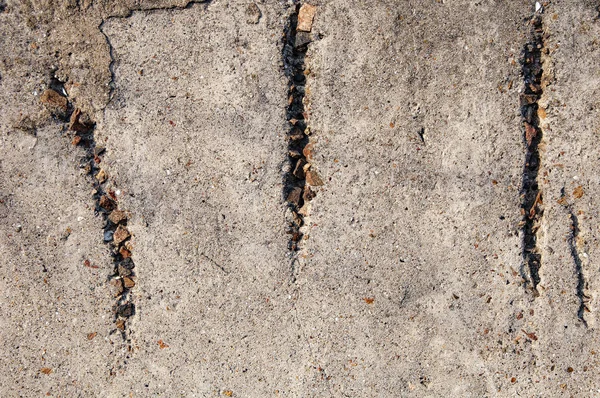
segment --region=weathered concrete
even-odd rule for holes
[[[213,0],[207,3],[169,2],[13,2],[0,11],[0,148],[0,269],[2,298],[0,332],[1,396],[345,396],[595,396],[600,388],[597,376],[598,317],[597,176],[598,11],[591,2],[555,1],[542,7],[544,91],[539,100],[541,139],[536,251],[541,254],[540,283],[534,292],[523,256],[522,184],[526,150],[519,96],[524,87],[520,55],[531,37],[529,20],[536,10],[533,1],[314,1],[317,8],[304,67],[306,82],[305,107],[312,150],[304,155],[325,183],[305,208],[299,252],[288,249],[285,173],[289,171],[286,111],[289,83],[282,69],[283,33],[294,4]],[[104,243],[93,179],[80,164],[87,154],[67,125],[39,102],[48,86],[61,91],[63,82],[71,112],[76,107],[95,121],[94,143],[107,149],[96,161],[109,178],[103,187],[126,213],[136,274],[130,297],[136,309],[121,333],[116,324],[111,246]]]

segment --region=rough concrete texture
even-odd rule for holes
[[[484,1],[334,0],[309,2],[316,7],[303,69],[306,82],[304,106],[311,150],[304,155],[324,182],[303,208],[299,251],[290,250],[286,224],[295,216],[285,198],[290,161],[286,112],[291,79],[284,72],[284,37],[297,3],[229,1],[0,1],[0,298],[0,396],[391,397],[513,397],[591,397],[600,395],[598,315],[598,174],[599,10],[593,1]],[[124,258],[104,239],[107,223],[97,192],[99,188],[113,197],[126,216],[135,275],[128,296],[136,312],[119,326],[114,284],[126,280],[112,271]],[[521,106],[527,78],[522,50],[532,42],[532,16],[541,17],[542,91],[534,97],[541,139],[538,147],[527,146]],[[540,194],[531,217],[523,205],[524,163],[532,150],[539,151],[540,165],[535,177]],[[531,220],[541,264],[536,288],[524,254],[525,222]],[[90,129],[94,147],[107,149],[97,157],[81,132],[69,128],[68,117],[77,108],[96,125]],[[61,94],[53,100],[68,103],[65,111],[48,105],[48,87]]]

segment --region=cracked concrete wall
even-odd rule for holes
[[[135,12],[130,18],[112,18],[102,26],[113,47],[115,84],[114,98],[97,130],[98,137],[107,144],[108,169],[115,186],[124,187],[123,202],[132,215],[130,229],[135,236],[134,256],[138,271],[137,309],[140,315],[131,323],[134,353],[123,370],[123,377],[136,393],[176,391],[184,395],[210,396],[230,389],[244,395],[270,395],[277,389],[301,392],[292,376],[303,352],[292,323],[287,282],[289,275],[281,198],[281,164],[284,157],[284,116],[286,81],[280,75],[280,35],[285,21],[281,6],[263,6],[260,24],[245,24],[247,4],[198,5],[182,11]],[[159,339],[170,347],[161,349]]]
[[[542,261],[537,295],[525,284],[521,207],[526,150],[519,98],[524,89],[521,54],[531,37],[528,21],[535,12],[535,1],[319,1],[304,66],[306,93],[304,108],[311,132],[311,162],[325,183],[308,206],[298,252],[290,251],[284,190],[290,125],[286,119],[289,79],[283,73],[284,32],[295,4],[214,0],[209,2],[0,1],[0,149],[0,268],[1,310],[0,392],[4,396],[337,396],[594,396],[598,392],[597,367],[597,164],[598,4],[563,0],[541,3],[546,75],[551,77],[538,106],[542,107],[539,181],[544,200],[537,245]],[[94,184],[80,163],[88,154],[71,139],[78,135],[39,102],[44,89],[63,87],[71,109],[79,108],[95,122],[94,142],[106,148],[99,163],[108,176],[107,188],[127,213],[136,273],[132,296],[137,312],[128,322],[125,342],[114,325],[116,300],[108,282],[113,268],[110,246],[103,243],[103,223],[93,197]]]
[[[318,364],[331,375],[332,395],[403,396],[409,394],[439,396],[482,396],[492,389],[510,389],[510,370],[501,364],[503,344],[511,344],[508,332],[523,296],[517,265],[521,262],[517,212],[523,158],[518,108],[519,71],[518,57],[525,32],[520,21],[529,9],[525,2],[493,7],[494,19],[477,17],[493,10],[466,2],[458,4],[421,4],[403,8],[392,2],[364,3],[339,1],[323,5],[315,28],[323,30],[323,40],[313,45],[309,54],[312,128],[316,142],[316,162],[328,183],[312,203],[311,228],[298,284],[299,312],[309,334],[314,334],[313,351]],[[323,311],[311,312],[310,299],[317,294],[324,298]],[[463,24],[459,21],[477,19],[478,24]],[[513,81],[513,89],[497,89]],[[369,378],[377,373],[380,383]]]

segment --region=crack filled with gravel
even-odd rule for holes
[[[577,282],[576,287],[576,293],[579,303],[577,314],[578,319],[587,327],[588,325],[585,317],[585,313],[590,311],[587,305],[590,298],[585,293],[586,282],[583,270],[583,264],[582,255],[578,247],[578,243],[580,236],[579,220],[571,205],[567,205],[566,197],[564,187],[561,191],[561,197],[560,202],[564,203],[568,211],[571,224],[570,227],[571,231],[567,240],[570,252],[574,265],[574,269]],[[584,252],[583,256],[586,256]]]
[[[135,305],[133,301],[132,289],[135,285],[135,266],[132,256],[132,247],[130,241],[131,235],[127,227],[128,219],[128,214],[119,208],[118,197],[119,192],[111,188],[108,174],[102,166],[102,161],[105,151],[104,147],[97,145],[94,133],[95,125],[92,121],[90,124],[79,123],[80,128],[74,128],[73,121],[79,110],[75,110],[71,119],[71,125],[70,129],[75,131],[74,142],[84,148],[86,153],[81,165],[87,175],[92,176],[93,186],[93,197],[95,204],[95,214],[101,217],[104,223],[103,232],[103,240],[110,248],[113,268],[108,276],[108,281],[113,287],[116,302],[113,308],[114,312],[115,332],[119,331],[126,343],[131,344],[128,321],[135,313]]]
[[[95,133],[95,122],[69,101],[67,92],[62,82],[52,79],[47,90],[41,95],[41,101],[63,125],[63,134],[69,136],[72,144],[83,149],[86,153],[81,160],[80,167],[86,175],[90,177],[93,188],[92,195],[95,207],[95,215],[101,217],[104,223],[102,233],[99,237],[110,247],[112,262],[112,267],[107,276],[108,283],[112,284],[116,300],[113,307],[115,328],[111,333],[119,332],[126,343],[131,347],[131,342],[128,321],[135,313],[135,306],[132,295],[132,289],[135,285],[135,265],[132,258],[130,239],[131,235],[127,229],[128,215],[119,208],[118,197],[119,192],[112,189],[107,171],[102,167],[102,162],[105,148],[97,144]],[[84,266],[92,267],[90,261],[86,260]]]
[[[305,101],[306,81],[309,72],[306,67],[305,61],[308,48],[313,38],[311,32],[312,20],[316,11],[316,7],[306,4],[297,3],[289,16],[284,31],[282,55],[285,75],[288,79],[288,104],[286,113],[289,129],[287,133],[287,140],[288,144],[286,162],[283,175],[283,197],[290,211],[291,216],[287,223],[287,232],[290,236],[288,243],[288,248],[292,257],[291,268],[291,280],[295,281],[298,263],[297,258],[297,253],[301,248],[301,243],[304,237],[302,228],[305,224],[308,213],[308,203],[317,195],[313,187],[323,185],[321,180],[311,163],[313,145],[310,138],[311,132],[308,123],[308,114]]]
[[[544,46],[544,33],[541,15],[536,13],[529,21],[531,32],[531,39],[524,47],[522,54],[522,73],[524,81],[524,87],[520,97],[526,155],[523,172],[521,195],[522,199],[521,208],[523,219],[520,224],[522,235],[522,254],[523,260],[522,275],[537,297],[538,293],[537,288],[541,280],[540,275],[540,269],[542,265],[542,258],[538,245],[538,232],[543,215],[543,194],[540,188],[538,178],[541,163],[540,144],[543,140],[543,133],[540,123],[539,113],[540,109],[539,102],[545,87],[543,80],[543,55],[546,50]]]

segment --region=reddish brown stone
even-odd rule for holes
[[[134,287],[135,285],[135,283],[132,278],[128,277],[124,277],[123,279],[123,283],[125,288],[130,289]]]
[[[314,145],[313,143],[309,143],[304,147],[303,152],[304,157],[309,161],[312,159],[314,151]]]
[[[111,198],[106,195],[104,195],[100,198],[99,203],[100,207],[110,211],[116,208],[116,204]]]
[[[537,135],[538,131],[536,127],[526,122],[525,123],[525,135],[526,141],[528,146],[530,146],[532,142],[535,138]]]
[[[119,320],[117,320],[115,324],[118,329],[120,330],[124,330],[125,328],[125,320],[121,319]]]
[[[113,241],[115,245],[119,245],[130,237],[130,233],[129,232],[126,228],[121,225],[119,225],[115,231],[113,235]]]
[[[110,221],[114,224],[119,224],[127,220],[127,216],[126,213],[120,210],[113,210],[108,217],[109,221]]]
[[[92,125],[88,121],[84,121],[85,117],[82,117],[82,113],[80,109],[75,109],[71,116],[70,121],[69,128],[73,131],[84,133],[91,131]]]
[[[127,258],[131,257],[131,252],[124,246],[120,248],[119,252],[124,259]]]
[[[45,107],[53,113],[60,116],[65,116],[68,108],[68,103],[67,98],[62,96],[57,92],[51,89],[46,89],[39,99]]]

